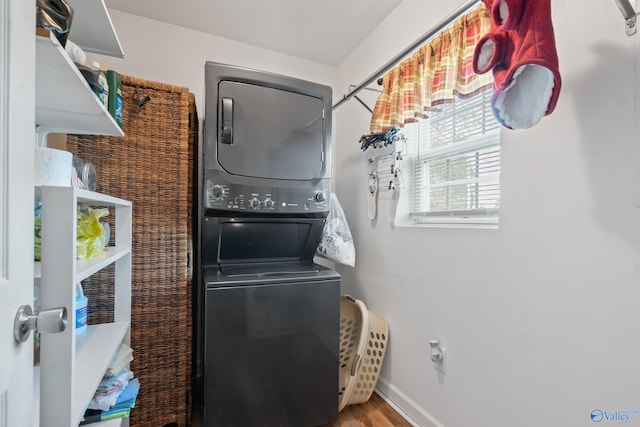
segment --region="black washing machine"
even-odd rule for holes
[[[206,97],[204,150],[199,169],[198,259],[197,344],[196,372],[202,401],[203,425],[207,427],[312,427],[336,421],[338,407],[340,275],[313,262],[329,209],[330,175],[331,91],[329,87],[284,76],[209,62],[205,66]]]
[[[204,239],[204,253],[215,254],[216,262],[211,262],[204,267],[203,389],[203,416],[205,426],[314,427],[337,419],[338,392],[340,276],[337,272],[312,262],[317,235],[322,232],[323,219],[312,218],[209,217],[204,220]]]
[[[300,264],[293,266],[263,266],[232,270],[207,270],[205,274],[205,302],[204,387],[204,418],[206,426],[316,426],[331,422],[337,418],[339,309],[334,302],[340,298],[340,276],[333,271],[314,264]]]

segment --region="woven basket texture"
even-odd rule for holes
[[[174,422],[178,427],[191,425],[192,363],[192,349],[193,223],[193,163],[198,131],[198,122],[193,95],[183,88],[123,75],[122,82],[124,138],[99,136],[69,135],[67,149],[95,166],[99,178],[96,191],[132,201],[133,205],[132,232],[132,282],[131,347],[135,350],[131,368],[142,386],[130,420],[132,426],[162,426]],[[114,268],[108,268],[82,282],[89,301],[89,323],[113,321],[113,300]],[[141,106],[139,100],[150,99]]]

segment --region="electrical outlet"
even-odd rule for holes
[[[441,372],[446,375],[447,363],[447,349],[441,347],[440,349],[442,356],[441,360],[438,362],[434,362],[434,366],[436,370]]]

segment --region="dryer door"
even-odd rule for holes
[[[226,172],[235,175],[250,177],[289,180],[309,180],[317,177],[324,171],[324,103],[320,98],[290,91],[248,83],[225,80],[218,84],[218,117],[217,158],[220,165]]]

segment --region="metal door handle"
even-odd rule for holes
[[[40,311],[39,315],[34,315],[30,305],[24,305],[19,308],[14,321],[14,337],[18,343],[25,342],[28,338],[32,330],[36,329],[42,333],[55,333],[64,331],[67,324],[67,308],[61,307]]]
[[[233,144],[233,125],[234,103],[233,98],[228,98],[224,97],[226,98],[222,98],[222,115],[221,120],[222,124],[221,129],[221,142],[227,144]]]

